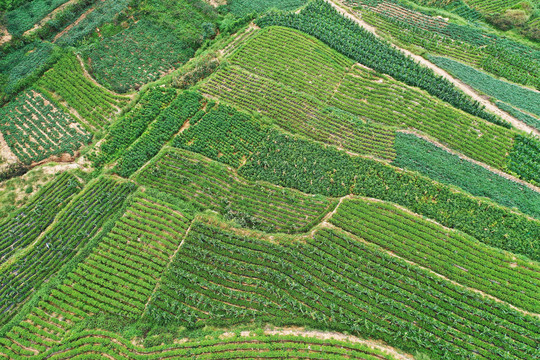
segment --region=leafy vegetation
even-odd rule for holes
[[[433,71],[420,65],[358,25],[352,20],[342,16],[329,4],[322,0],[311,1],[299,14],[274,14],[266,16],[258,20],[257,24],[262,27],[277,25],[295,28],[316,37],[331,47],[354,60],[375,70],[389,75],[409,85],[417,86],[425,90],[429,93],[446,101],[456,107],[472,114],[493,122],[498,121],[494,116],[483,111],[478,103],[474,102],[445,79],[435,75]]]
[[[186,91],[178,95],[167,108],[162,111],[157,118],[139,138],[129,147],[126,150],[115,168],[116,172],[123,177],[127,177],[131,175],[158,153],[162,146],[169,140],[179,131],[183,124],[193,117],[202,116],[203,112],[201,109],[202,105],[202,98],[198,93]]]
[[[460,63],[447,58],[430,56],[430,60],[474,88],[509,104],[536,115],[540,117],[540,92],[531,90],[496,79],[486,74]]]
[[[499,108],[507,112],[511,115],[529,125],[540,131],[540,118],[537,118],[531,115],[519,110],[516,108],[503,102],[497,101],[496,104]]]
[[[117,120],[110,128],[108,134],[100,148],[99,153],[92,155],[95,166],[101,166],[116,159],[132,144],[142,135],[147,128],[149,124],[155,120],[163,109],[167,107],[176,96],[177,92],[173,89],[169,88],[152,88],[145,92],[141,97],[137,104],[132,109]]]
[[[51,279],[60,268],[76,254],[79,249],[84,248],[87,242],[98,233],[102,224],[113,214],[120,209],[125,198],[134,188],[134,184],[118,182],[107,178],[101,178],[88,186],[69,203],[57,216],[53,226],[48,228],[46,232],[38,238],[35,243],[28,247],[9,263],[5,263],[2,267],[0,275],[1,282],[4,286],[0,290],[0,305],[2,312],[0,323],[5,324],[42,284]]]
[[[527,256],[538,261],[540,228],[539,222],[512,212],[489,201],[484,201],[453,190],[449,187],[412,173],[400,171],[371,159],[350,156],[342,152],[304,140],[285,135],[276,135],[267,139],[256,151],[250,159],[238,172],[248,180],[262,180],[308,193],[337,197],[353,194],[394,202],[449,227],[458,229],[489,245]]]
[[[539,309],[539,300],[535,290],[538,285],[534,275],[538,270],[538,263],[516,258],[512,255],[487,246],[470,237],[443,227],[400,208],[396,205],[372,199],[354,199],[343,201],[335,215],[330,219],[331,223],[365,240],[378,245],[392,252],[462,284],[482,291],[507,302],[536,313]]]
[[[165,73],[184,63],[194,54],[194,50],[186,43],[177,39],[175,35],[166,28],[146,20],[141,20],[136,24],[118,34],[108,38],[86,50],[85,55],[88,59],[92,75],[102,84],[115,91],[124,93],[132,89],[138,89],[144,84],[155,80]]]
[[[271,184],[249,182],[239,177],[227,167],[196,154],[183,150],[170,149],[160,154],[153,163],[144,168],[135,179],[141,184],[155,188],[192,203],[200,209],[209,209],[220,212],[227,218],[235,221],[242,226],[272,232],[287,232],[291,233],[306,231],[315,225],[336,203],[321,196],[312,196],[288,189],[283,189]]]
[[[421,350],[435,357],[461,358],[472,352],[476,352],[487,357],[503,354],[512,359],[534,359],[538,321],[535,317],[518,314],[508,306],[488,299],[431,274],[427,271],[383,252],[380,248],[352,238],[338,230],[322,229],[303,241],[274,243],[253,237],[242,235],[200,222],[195,222],[164,277],[161,285],[148,307],[148,317],[159,324],[177,323],[190,327],[198,327],[211,324],[220,326],[255,320],[285,325],[308,325],[375,337],[410,352]]]
[[[399,133],[396,137],[396,150],[397,156],[393,163],[396,166],[419,172],[424,175],[439,182],[457,186],[476,196],[490,198],[501,205],[511,208],[516,208],[524,213],[540,219],[540,194],[527,186],[505,178],[469,161],[452,154],[414,135]]]
[[[94,84],[91,80],[85,77],[83,70],[79,61],[73,53],[69,53],[62,58],[48,71],[44,75],[36,84],[36,86],[51,92],[61,101],[65,101],[69,107],[74,109],[77,114],[94,129],[102,129],[107,126],[111,118],[128,99],[108,92]]]
[[[4,263],[19,250],[24,248],[32,243],[52,222],[58,213],[69,201],[71,197],[81,189],[81,183],[72,175],[68,173],[64,173],[57,178],[53,180],[33,197],[27,204],[0,223],[0,264]]]
[[[254,12],[258,13],[262,13],[270,9],[275,9],[287,11],[291,11],[297,9],[303,5],[306,4],[307,0],[230,0],[227,5],[230,12],[239,17],[247,15]]]
[[[7,28],[10,33],[15,36],[20,36],[26,31],[31,29],[36,24],[57,7],[67,2],[67,0],[31,0],[33,1],[28,1],[20,6],[6,13],[5,17],[7,24]]]
[[[42,160],[54,155],[60,155],[66,153],[73,155],[76,150],[90,141],[91,135],[77,124],[70,115],[44,94],[33,90],[28,90],[0,109],[0,130],[10,148],[17,156],[21,162],[28,164]]]
[[[503,77],[511,81],[540,88],[540,51],[505,37],[500,37],[488,31],[483,27],[472,24],[460,25],[445,20],[440,15],[434,16],[409,7],[401,1],[378,1],[374,4],[366,0],[348,0],[347,3],[352,6],[363,5],[362,18],[372,25],[376,26],[378,32],[392,37],[393,41],[403,47],[419,47],[426,50],[430,53],[449,57],[476,67],[480,67],[491,74]],[[424,50],[412,49],[423,54]]]
[[[527,137],[521,135],[516,137],[515,146],[510,154],[508,168],[519,176],[527,180],[532,181],[537,184],[540,184],[540,139],[531,136]]]

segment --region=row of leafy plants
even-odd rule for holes
[[[317,224],[337,203],[322,196],[306,195],[294,190],[281,188],[271,184],[247,182],[225,166],[202,156],[185,150],[168,149],[163,152],[139,173],[136,178],[138,183],[158,189],[192,203],[201,210],[208,209],[220,212],[227,218],[236,222],[242,226],[272,232],[287,232],[291,233],[305,231]]]
[[[299,14],[276,14],[268,15],[257,20],[257,24],[262,27],[277,25],[295,28],[316,37],[341,53],[377,71],[390,75],[396,79],[410,85],[417,86],[421,88],[458,108],[492,122],[499,121],[495,116],[484,111],[478,103],[472,100],[456,88],[448,81],[438,76],[430,69],[423,67],[387,43],[361,27],[352,20],[344,17],[331,5],[322,0],[311,1]]]
[[[125,199],[134,189],[134,184],[102,177],[88,185],[83,191],[73,198],[69,204],[62,209],[55,219],[54,226],[50,227],[43,235],[39,237],[39,241],[18,254],[16,259],[4,267],[0,275],[1,282],[4,286],[0,290],[0,307],[2,311],[0,318],[0,323],[4,324],[9,321],[40,286],[54,276],[59,269],[82,249],[99,232],[106,219],[120,209]]]
[[[540,284],[535,275],[539,270],[537,263],[521,258],[516,258],[514,254],[503,252],[480,243],[473,238],[443,227],[400,208],[396,205],[372,199],[353,199],[343,201],[336,212],[330,219],[331,223],[371,243],[376,244],[401,257],[425,267],[462,285],[479,290],[520,308],[538,314],[539,295],[536,290]]]
[[[58,213],[70,200],[72,196],[78,193],[81,189],[81,184],[77,178],[66,171],[50,182],[37,193],[23,207],[12,214],[0,224],[0,264],[5,263],[10,256],[14,254],[17,250],[24,248],[33,242],[52,222]]]
[[[421,350],[437,358],[456,359],[473,354],[485,357],[503,356],[512,359],[532,359],[535,355],[535,340],[538,336],[537,319],[512,310],[508,305],[497,303],[431,274],[426,271],[381,251],[378,247],[352,239],[340,231],[323,229],[303,242],[272,244],[271,242],[235,234],[211,225],[195,223],[165,276],[161,285],[148,308],[148,316],[161,324],[175,323],[191,327],[260,321],[283,325],[307,325],[348,332],[379,339],[409,352]]]

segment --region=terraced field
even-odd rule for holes
[[[537,360],[540,354],[540,141],[537,131],[540,48],[535,41],[535,3],[467,0],[70,0],[0,0],[0,96],[0,259],[0,359],[190,359]],[[509,19],[524,22],[507,31],[495,27]]]
[[[65,153],[72,154],[83,145],[90,141],[91,135],[74,120],[65,110],[58,106],[47,96],[34,90],[28,90],[0,110],[0,129],[8,145],[21,162],[26,163],[37,162],[54,155],[60,155]]]

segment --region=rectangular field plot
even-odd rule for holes
[[[227,218],[236,220],[240,225],[257,229],[275,232],[297,232],[309,229],[327,213],[331,210],[336,203],[321,196],[307,195],[297,191],[259,182],[249,182],[238,176],[229,168],[221,164],[199,155],[188,151],[176,149],[167,149],[137,175],[137,181],[143,185],[150,186],[196,204],[203,209],[211,209],[223,213]]]
[[[192,224],[191,230],[170,266],[156,295],[148,306],[150,318],[162,324],[174,323],[186,326],[222,325],[257,319],[275,324],[321,326],[337,331],[346,331],[383,340],[390,345],[412,352],[422,343],[421,349],[433,358],[444,358],[452,354],[460,358],[474,352],[485,358],[496,358],[504,354],[509,359],[535,359],[539,323],[536,317],[526,315],[431,274],[427,271],[388,254],[377,247],[350,237],[338,229],[319,229],[313,237],[298,241],[275,244],[268,240],[255,238],[200,221]]]
[[[34,90],[28,90],[0,109],[0,130],[11,149],[21,162],[28,164],[40,161],[54,155],[59,155],[67,153],[72,154],[83,145],[90,141],[91,135],[85,130],[68,114],[53,103],[44,95]]]
[[[375,122],[406,128],[413,128],[421,131],[435,138],[449,147],[477,160],[498,168],[502,168],[513,145],[513,135],[509,129],[489,123],[457,109],[421,91],[398,82],[385,75],[380,75],[373,71],[357,65],[346,77],[329,103],[334,106]]]
[[[230,68],[221,70],[204,85],[202,90],[206,94],[224,101],[242,110],[260,113],[274,120],[277,125],[290,132],[299,134],[326,143],[339,146],[356,153],[391,160],[395,156],[393,145],[395,133],[395,129],[375,124],[366,124],[362,121],[344,121],[331,115],[324,111],[327,107],[324,103],[304,93],[299,92],[290,87],[266,78],[254,75],[239,67],[231,66]]]
[[[109,217],[114,215],[122,206],[125,199],[134,189],[134,183],[124,183],[108,178],[102,178],[90,184],[65,207],[58,216],[53,226],[44,233],[33,246],[27,247],[18,259],[0,270],[0,324],[5,324],[44,282],[48,281],[70,260],[100,231],[101,227]]]
[[[36,85],[52,93],[76,112],[83,120],[83,122],[90,124],[93,128],[98,129],[106,127],[111,119],[129,99],[127,97],[119,96],[112,93],[97,85],[89,79],[85,77],[83,68],[75,54],[70,53],[59,60],[51,70],[47,71]]]
[[[537,290],[540,286],[540,281],[536,275],[540,268],[535,262],[516,258],[513,254],[492,248],[471,237],[449,229],[420,217],[389,203],[366,199],[344,200],[330,221],[337,226],[368,241],[379,245],[395,254],[432,270],[464,285],[477,289],[525,310],[537,313],[540,311],[540,295]]]

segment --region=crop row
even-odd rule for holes
[[[344,17],[328,3],[323,0],[316,0],[311,2],[298,14],[272,14],[257,20],[257,24],[262,27],[276,25],[294,28],[314,36],[341,53],[362,64],[393,77],[410,85],[416,86],[462,110],[490,121],[497,121],[494,116],[484,111],[478,104],[452,85],[449,81],[438,76],[430,69],[423,67],[387,43],[361,27],[352,20]]]
[[[18,250],[22,249],[32,243],[52,222],[58,213],[69,201],[71,197],[81,189],[81,185],[77,178],[69,173],[64,173],[57,178],[53,180],[41,190],[26,204],[7,219],[0,224],[0,264],[4,263],[10,256]]]
[[[300,7],[305,4],[307,0],[241,0],[232,0],[227,2],[227,7],[230,12],[239,17],[245,16],[256,12],[258,13],[262,13],[270,9],[277,9],[285,11],[291,11],[296,9]]]
[[[297,189],[306,193],[337,197],[352,194],[380,199],[397,203],[415,212],[437,221],[445,226],[458,229],[489,245],[528,256],[536,261],[539,257],[540,245],[540,222],[517,213],[488,201],[473,197],[420,175],[405,171],[400,171],[394,167],[369,159],[351,156],[335,149],[288,135],[273,133],[256,150],[246,164],[239,169],[239,174],[249,180],[262,180],[285,187]]]
[[[377,244],[397,255],[414,262],[463,285],[479,290],[526,310],[536,313],[540,312],[540,295],[537,291],[540,282],[536,275],[540,269],[536,263],[517,258],[512,254],[505,253],[487,246],[470,237],[448,229],[403,210],[392,204],[373,200],[356,199],[343,201],[334,216],[330,219],[331,223],[371,243]]]
[[[517,119],[531,126],[540,131],[540,117],[535,117],[531,115],[521,111],[514,107],[501,101],[496,102],[497,107],[513,116]]]
[[[256,76],[236,66],[232,66],[227,69],[220,70],[203,86],[202,91],[206,94],[216,97],[245,111],[258,112],[272,119],[279,126],[285,130],[311,138],[315,140],[339,146],[356,153],[369,155],[385,159],[393,159],[395,155],[393,149],[394,129],[377,124],[366,124],[363,120],[351,121],[344,121],[325,112],[326,105],[318,100],[304,93],[298,92],[286,85],[262,77]]]
[[[242,358],[275,359],[299,358],[306,359],[358,359],[369,360],[382,359],[391,360],[395,358],[384,351],[374,349],[366,345],[342,340],[313,338],[295,335],[256,335],[242,336],[236,335],[221,339],[198,339],[176,344],[169,344],[145,348],[135,345],[126,339],[113,332],[100,330],[86,330],[75,332],[65,339],[64,343],[53,348],[47,352],[33,358],[38,359],[69,359],[95,355],[112,359],[130,359],[141,360],[164,359],[175,359],[195,357],[199,359],[233,359]],[[13,352],[7,351],[5,355],[16,356]]]
[[[0,319],[0,323],[6,323],[16,312],[43,283],[51,279],[58,270],[84,247],[100,229],[108,217],[120,209],[127,195],[133,191],[134,186],[130,183],[122,183],[106,178],[101,178],[88,186],[67,205],[56,218],[54,223],[38,240],[33,246],[26,248],[22,255],[14,262],[3,268],[0,273],[0,308],[2,312]]]
[[[122,116],[110,126],[108,133],[100,147],[100,153],[90,155],[93,161],[95,166],[101,166],[116,159],[134,142],[144,133],[150,123],[154,121],[162,110],[167,107],[176,96],[177,92],[171,88],[152,88],[143,94],[137,104],[128,112]]]
[[[297,232],[309,229],[326,214],[335,203],[323,197],[307,195],[294,190],[285,189],[269,184],[249,182],[236,175],[230,168],[191,152],[177,149],[168,149],[163,152],[137,175],[137,180],[140,184],[150,186],[185,200],[192,202],[201,209],[210,209],[221,212],[229,219],[233,219],[243,226],[268,231]]]
[[[517,174],[522,178],[529,181],[532,181],[537,184],[540,184],[540,141],[537,137],[531,136],[526,136],[518,135],[515,140],[515,144],[510,154],[508,161],[508,169]]]
[[[131,199],[123,215],[117,220],[112,228],[101,240],[95,249],[66,276],[65,280],[34,308],[24,321],[9,331],[4,341],[4,345],[20,355],[25,353],[17,344],[23,344],[26,349],[43,353],[48,349],[60,344],[60,339],[66,335],[75,325],[92,314],[106,313],[125,318],[137,318],[141,316],[148,300],[167,264],[182,240],[191,220],[191,215],[168,203],[159,192],[137,192]]]
[[[475,196],[482,197],[487,197],[499,204],[511,208],[515,208],[528,215],[540,219],[540,193],[521,183],[504,177],[470,161],[465,160],[413,134],[397,133],[395,145],[397,156],[392,165],[418,172],[436,181],[459,187]]]
[[[155,121],[150,124],[145,132],[126,149],[123,155],[119,160],[115,170],[118,174],[124,177],[128,177],[131,175],[157,154],[164,144],[172,138],[181,128],[186,123],[192,118],[197,118],[204,115],[202,96],[197,93],[187,91],[179,94],[170,104],[167,108],[160,112]]]
[[[481,120],[441,102],[416,89],[404,85],[386,76],[380,76],[374,72],[360,67],[355,67],[344,79],[329,104],[350,112],[363,118],[384,124],[408,128],[415,128],[432,136],[454,149],[476,159],[500,169],[504,167],[506,157],[513,145],[513,132]]]
[[[540,92],[528,89],[495,78],[489,75],[474,69],[468,66],[447,58],[441,57],[430,56],[429,59],[438,66],[444,69],[472,87],[488,95],[540,117]]]
[[[148,308],[149,318],[162,324],[175,323],[191,327],[250,321],[256,319],[281,324],[308,325],[355,333],[379,339],[410,352],[421,350],[439,358],[457,359],[473,354],[478,358],[533,359],[538,338],[538,319],[521,314],[504,305],[493,302],[383,252],[377,247],[354,240],[337,230],[323,229],[304,242],[276,245],[266,241],[238,235],[204,223],[195,223],[165,276],[161,286]]]
[[[269,130],[251,118],[248,114],[242,113],[231,107],[224,105],[220,105],[210,110],[207,104],[207,114],[197,122],[190,121],[190,126],[178,135],[174,140],[172,146],[198,153],[231,166],[237,168],[251,156],[252,152],[263,140]]]
[[[442,22],[441,18],[436,18],[405,7],[403,4],[397,5],[382,1],[393,11],[382,11],[374,12],[364,9],[362,13],[362,18],[382,32],[392,37],[403,45],[408,47],[412,44],[422,47],[432,53],[449,56],[472,65],[480,67],[492,74],[506,78],[517,83],[540,87],[540,52],[530,47],[506,38],[501,38],[497,36],[471,24],[467,25],[462,25],[446,22],[446,26],[433,27],[426,29],[423,25],[427,20],[420,23],[415,22],[414,17],[431,18],[435,21]],[[355,4],[359,1],[349,1],[349,4]],[[361,1],[362,4],[368,1]]]
[[[11,149],[21,162],[28,164],[42,160],[54,155],[59,155],[65,153],[73,154],[79,147],[90,141],[91,135],[77,124],[65,111],[55,105],[52,100],[34,90],[28,90],[0,109],[0,130]]]
[[[288,28],[276,27],[270,27],[263,30],[243,44],[241,48],[232,55],[229,60],[233,64],[241,67],[253,74],[260,76],[288,85],[297,91],[302,91],[322,101],[326,101],[337,87],[348,69],[353,65],[353,61],[327,46],[318,40],[314,38]]]
[[[91,80],[87,79],[84,74],[78,59],[72,52],[63,57],[37,82],[37,86],[53,93],[63,100],[81,116],[83,120],[87,122],[95,129],[106,128],[111,118],[127,100],[127,98],[115,95],[94,84]]]

